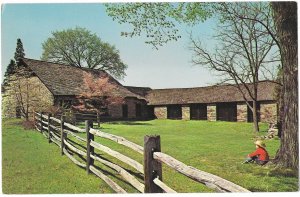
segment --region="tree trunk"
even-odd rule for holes
[[[276,164],[285,167],[287,167],[298,170],[299,159],[298,152],[298,74],[297,59],[298,55],[297,48],[297,2],[273,2],[271,3],[274,13],[274,17],[275,23],[277,30],[279,41],[282,53],[283,73],[282,102],[283,106],[282,129],[281,144],[274,161]]]
[[[259,132],[258,118],[257,107],[257,101],[253,100],[253,109],[252,107],[253,111],[252,109],[253,115],[253,122],[254,126],[253,128],[254,132],[257,132],[255,133]]]

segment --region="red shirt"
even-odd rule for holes
[[[269,156],[267,152],[264,148],[260,147],[258,148],[257,148],[255,152],[249,154],[248,156],[251,157],[258,156],[258,159],[263,161],[267,161],[269,160]]]

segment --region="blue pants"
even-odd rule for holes
[[[255,156],[253,157],[249,157],[243,162],[246,163],[250,163],[255,162],[256,164],[263,165],[267,163],[268,161],[259,160],[258,157],[259,156]]]

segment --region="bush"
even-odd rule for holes
[[[34,121],[27,120],[26,122],[26,120],[22,122],[22,125],[25,130],[30,130],[35,129],[35,126]]]

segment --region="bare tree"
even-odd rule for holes
[[[279,66],[280,62],[278,50],[274,41],[263,26],[255,20],[249,20],[238,17],[236,15],[247,16],[259,20],[269,20],[267,24],[271,23],[272,18],[267,5],[256,3],[240,3],[218,4],[218,9],[217,9],[222,20],[218,25],[218,30],[214,39],[218,40],[218,45],[213,52],[204,47],[199,40],[195,40],[191,36],[192,44],[191,48],[194,53],[193,63],[197,65],[203,65],[216,72],[221,76],[221,83],[226,83],[235,84],[235,85],[243,96],[246,103],[251,110],[253,114],[254,131],[259,132],[257,107],[258,101],[258,81],[265,79],[274,79],[276,75],[276,67]],[[261,13],[264,13],[263,17]]]

